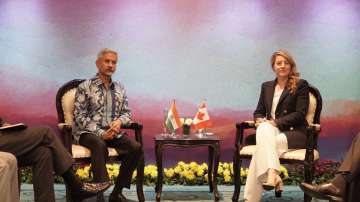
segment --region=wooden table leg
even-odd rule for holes
[[[212,146],[208,146],[209,153],[208,154],[208,180],[210,192],[211,194],[213,191],[213,173],[214,157],[214,148]]]
[[[215,201],[219,201],[220,198],[217,187],[217,178],[219,162],[220,154],[220,145],[217,141],[214,147],[214,163],[213,180],[213,188]]]
[[[241,161],[238,150],[236,150],[234,151],[233,160],[233,164],[234,182],[234,191],[232,199],[233,202],[238,202],[240,193],[241,185],[241,175],[240,177],[241,165],[242,161]]]
[[[155,190],[156,194],[156,201],[159,202],[160,202],[161,194],[162,190],[163,176],[162,157],[162,143],[155,142],[155,148],[156,162],[158,174]]]
[[[136,186],[137,193],[139,202],[144,202],[145,200],[143,189],[144,173],[144,154],[141,158],[137,168]]]

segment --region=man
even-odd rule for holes
[[[55,198],[53,184],[54,180],[53,171],[57,174],[61,175],[68,186],[72,199],[76,201],[92,196],[107,189],[110,185],[108,182],[104,183],[82,183],[76,175],[74,175],[72,168],[73,159],[62,144],[59,138],[53,133],[51,129],[45,127],[15,128],[1,129],[0,132],[0,151],[8,152],[15,155],[20,166],[33,166],[33,183],[35,199],[36,202],[55,202]],[[0,118],[0,126],[2,127],[11,125]]]
[[[346,155],[339,169],[338,170],[338,174],[332,179],[330,183],[319,185],[313,185],[306,183],[301,183],[300,187],[301,187],[304,192],[313,197],[321,199],[325,199],[333,201],[343,201],[344,196],[347,183],[355,183],[359,184],[358,180],[360,173],[360,134],[359,132],[353,140],[351,146]],[[351,194],[349,201],[357,201],[360,199],[360,195],[359,191],[354,189]]]
[[[132,174],[138,163],[143,158],[143,151],[140,144],[120,131],[121,125],[126,125],[130,123],[131,113],[128,107],[128,103],[124,88],[120,83],[113,81],[111,77],[116,70],[118,55],[114,50],[108,49],[103,49],[98,54],[96,64],[98,71],[95,77],[85,81],[78,86],[75,98],[75,108],[74,112],[75,124],[73,131],[74,139],[80,144],[91,150],[91,162],[93,174],[93,178],[95,182],[102,182],[110,180],[106,168],[106,161],[108,154],[107,146],[112,147],[119,151],[127,151],[121,165],[120,172],[116,180],[114,188],[109,198],[109,202],[122,201],[127,201],[122,192],[123,187],[130,188]]]
[[[5,152],[0,152],[0,192],[1,200],[4,202],[19,202],[18,182],[17,171],[17,162],[16,158],[12,154]]]

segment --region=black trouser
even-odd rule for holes
[[[55,201],[53,185],[53,174],[54,170],[58,175],[62,175],[66,171],[72,166],[73,160],[69,153],[68,153],[58,137],[47,127],[34,127],[23,130],[9,130],[0,132],[0,150],[14,154],[17,158],[18,162],[20,166],[33,166],[33,183],[35,195],[35,202],[51,202]]]
[[[119,138],[115,138],[111,140],[103,140],[102,138],[90,133],[85,133],[80,136],[79,144],[88,148],[91,152],[91,162],[93,174],[93,178],[94,182],[104,182],[109,180],[108,174],[106,168],[106,161],[108,157],[108,152],[107,147],[112,147],[116,149],[119,153],[125,153],[121,160],[121,166],[120,171],[114,186],[124,188],[122,187],[130,188],[131,181],[133,172],[137,166],[138,162],[143,158],[143,151],[140,143],[129,137],[125,134]]]

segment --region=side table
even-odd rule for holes
[[[210,191],[214,193],[214,198],[216,202],[220,199],[217,187],[217,174],[219,162],[220,154],[220,139],[215,135],[199,136],[195,134],[188,136],[171,136],[167,134],[160,134],[154,137],[155,143],[155,147],[156,163],[158,172],[158,176],[155,189],[156,195],[156,201],[159,202],[161,197],[163,180],[163,170],[162,161],[163,151],[164,147],[194,147],[207,146],[209,151],[208,158],[208,179]]]

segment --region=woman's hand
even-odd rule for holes
[[[266,118],[257,118],[254,120],[256,121],[254,122],[259,124],[266,121]]]
[[[270,119],[272,120],[268,120],[266,121],[275,127],[277,127],[277,125],[274,119]]]
[[[266,118],[256,118],[255,121],[255,127],[257,128],[258,127],[260,123],[262,123],[266,121]]]

